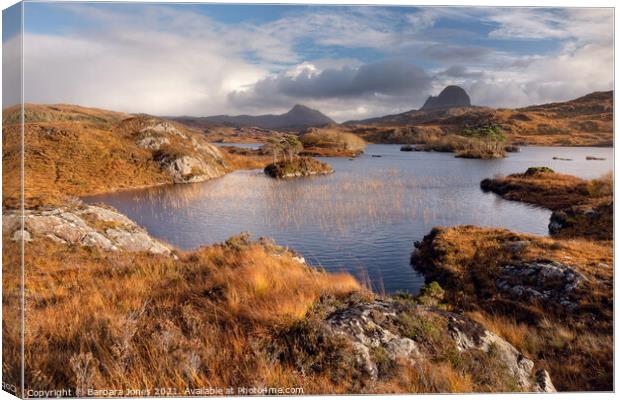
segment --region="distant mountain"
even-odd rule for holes
[[[348,121],[343,124],[346,128],[372,143],[416,143],[421,135],[435,135],[458,134],[466,127],[494,124],[499,126],[512,142],[545,145],[582,146],[613,146],[613,91],[591,93],[572,100],[512,109],[474,106],[458,106],[412,110],[402,113],[356,121]],[[455,100],[456,96],[450,95],[447,100]],[[431,100],[431,106],[438,104],[436,100]],[[434,99],[443,97],[442,93]]]
[[[423,110],[458,107],[467,107],[471,106],[471,102],[469,96],[464,89],[458,86],[453,85],[445,87],[438,96],[429,96],[421,109]]]
[[[278,115],[271,114],[254,116],[250,115],[240,115],[234,116],[224,115],[220,115],[205,117],[174,117],[170,119],[198,128],[212,128],[213,126],[222,125],[240,127],[246,127],[251,126],[269,129],[281,129],[302,130],[311,127],[317,127],[336,123],[333,120],[317,110],[312,109],[303,105],[298,104],[286,113]]]
[[[414,109],[402,113],[370,118],[362,120],[353,120],[344,122],[345,125],[372,124],[389,124],[393,125],[414,124],[434,117],[438,115],[461,113],[468,109],[478,109],[481,107],[472,106],[469,96],[465,90],[458,86],[450,85],[443,89],[438,96],[429,96],[423,106],[418,110]]]

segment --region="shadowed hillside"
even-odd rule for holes
[[[224,115],[220,115],[204,117],[173,117],[171,119],[185,124],[192,127],[203,129],[213,128],[219,126],[248,127],[256,127],[270,129],[297,130],[302,130],[309,127],[327,125],[335,122],[321,112],[302,105],[297,104],[290,110],[286,113],[278,115],[260,115],[256,116],[248,115],[240,115],[234,116]]]

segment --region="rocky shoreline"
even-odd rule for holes
[[[502,229],[467,226],[435,228],[414,246],[411,261],[413,267],[424,274],[427,282],[436,281],[445,289],[447,305],[498,328],[516,348],[533,357],[548,370],[559,390],[611,390],[613,363],[613,252],[611,242],[613,238],[613,202],[611,176],[587,181],[575,177],[558,174],[546,167],[533,167],[524,173],[483,180],[480,188],[496,193],[506,199],[539,205],[553,210],[549,225],[551,238],[517,233]]]
[[[546,167],[531,167],[525,172],[497,178],[483,180],[480,185],[482,190],[493,192],[508,200],[520,201],[544,207],[553,211],[549,224],[549,232],[556,237],[584,237],[599,240],[613,240],[613,183],[611,174],[595,179],[585,180],[572,176],[559,174]]]
[[[319,342],[313,342],[314,336],[307,337],[299,348],[291,349],[289,344],[274,348],[275,355],[279,354],[285,364],[293,367],[306,364],[312,359],[311,348],[321,348],[329,343],[338,343],[339,348],[351,348],[353,367],[357,377],[352,381],[368,390],[397,374],[399,370],[425,371],[445,359],[449,360],[449,373],[464,374],[471,379],[471,390],[512,391],[556,391],[548,373],[502,338],[479,323],[459,313],[449,312],[433,303],[427,306],[423,296],[416,298],[381,296],[358,289],[357,294],[340,297],[327,297],[315,304],[305,317],[313,322]],[[18,212],[5,212],[3,226],[4,235],[15,241],[23,239],[29,247],[42,246],[43,242],[63,247],[76,245],[85,249],[94,248],[106,254],[143,254],[172,260],[164,263],[175,263],[178,258],[191,259],[191,255],[182,255],[172,247],[154,238],[127,217],[108,206],[89,205],[78,202],[72,205],[26,210],[24,217],[24,232],[20,230]],[[265,242],[264,247],[272,258],[291,257],[299,263],[304,261],[296,255]],[[245,239],[232,239],[225,246],[242,249],[251,244]],[[485,369],[493,372],[491,377],[479,372]],[[452,391],[449,386],[441,386],[439,391]],[[306,273],[315,274],[310,267]]]
[[[24,210],[24,226],[22,231],[20,223],[20,213],[16,211],[6,211],[3,215],[3,231],[8,233],[12,240],[17,241],[22,239],[26,242],[31,242],[34,237],[44,237],[60,244],[96,247],[106,251],[112,251],[145,252],[153,254],[171,255],[172,251],[170,246],[152,237],[141,227],[124,215],[108,206],[98,206],[79,203],[72,206],[32,210]]]

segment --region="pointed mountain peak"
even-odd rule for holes
[[[472,105],[468,93],[462,88],[455,85],[450,85],[443,89],[438,96],[429,96],[422,108],[423,110],[428,109],[458,107],[468,107]]]
[[[301,112],[316,111],[318,110],[314,110],[304,105],[300,104],[295,104],[288,112],[288,113]]]

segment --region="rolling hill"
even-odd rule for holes
[[[362,120],[345,122],[342,129],[348,130],[361,136],[369,142],[384,143],[416,143],[421,135],[435,135],[458,134],[468,127],[493,124],[499,126],[511,142],[536,145],[585,146],[613,146],[613,91],[591,93],[572,100],[512,109],[471,106],[463,107],[434,108],[408,111],[403,113]]]
[[[208,142],[200,132],[196,132],[176,123],[149,116],[137,116],[98,109],[67,105],[43,105],[27,104],[25,108],[24,165],[24,199],[27,207],[65,202],[67,197],[89,195],[102,192],[168,183],[196,182],[221,176],[226,172],[227,167],[219,150]],[[21,128],[19,124],[19,106],[3,110],[3,206],[14,207],[19,206],[21,149]]]
[[[286,113],[278,115],[271,114],[254,116],[250,115],[239,115],[235,116],[223,115],[219,115],[204,117],[189,117],[185,116],[168,118],[194,128],[205,129],[221,126],[246,127],[256,127],[269,129],[292,130],[302,130],[309,127],[322,126],[335,123],[333,120],[317,110],[312,109],[303,105],[297,104]]]

